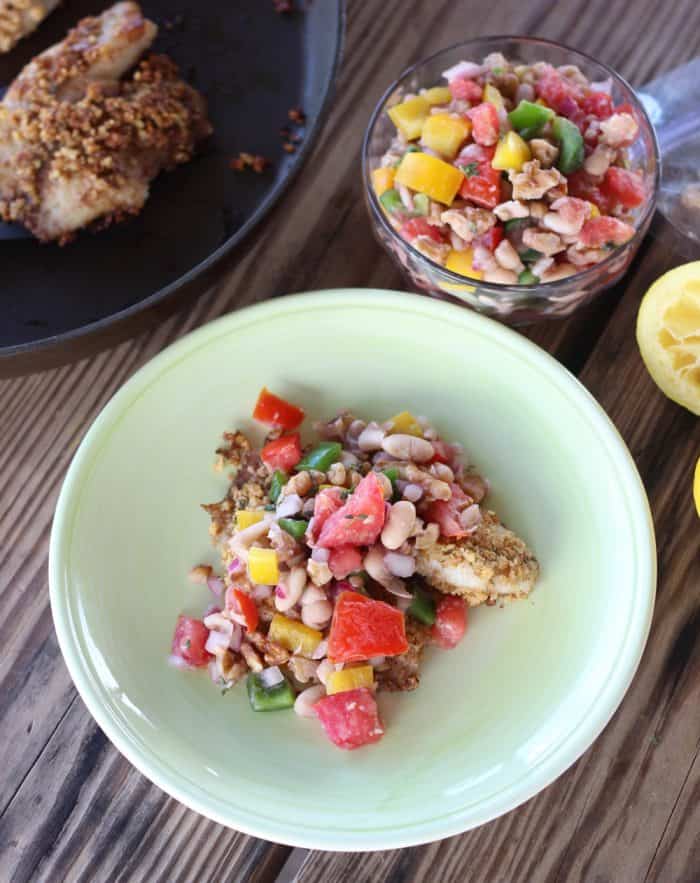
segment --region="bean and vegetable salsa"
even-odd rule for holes
[[[379,690],[413,690],[418,684],[418,669],[424,647],[430,643],[447,650],[459,644],[466,630],[468,605],[493,601],[490,593],[504,590],[509,575],[514,596],[522,598],[536,575],[536,564],[521,542],[480,506],[489,489],[486,481],[464,464],[460,446],[444,442],[428,421],[405,411],[382,423],[364,421],[347,412],[315,427],[319,441],[303,448],[298,429],[304,418],[303,410],[263,388],[252,415],[269,429],[263,446],[257,450],[242,432],[227,432],[217,454],[218,469],[232,470],[227,494],[220,502],[203,506],[211,518],[210,531],[221,560],[221,572],[201,563],[191,570],[190,580],[207,585],[215,598],[202,617],[178,616],[169,662],[182,669],[207,669],[213,682],[224,692],[245,679],[250,706],[256,712],[293,708],[299,715],[319,720],[327,737],[339,748],[351,749],[378,741],[385,734],[374,695]],[[459,542],[486,543],[490,534],[509,544],[508,570],[498,567],[493,549],[485,553],[483,570],[479,570],[477,546],[465,552],[471,565],[465,587],[449,585],[451,570],[432,558],[438,548],[457,554]],[[439,591],[419,575],[423,573],[446,573]],[[524,565],[514,566],[513,548]]]
[[[631,167],[627,149],[636,139],[640,129],[631,105],[613,105],[610,81],[590,82],[574,64],[556,68],[546,63],[514,64],[496,52],[479,64],[463,61],[443,73],[446,83],[399,96],[387,112],[398,132],[372,175],[373,188],[390,223],[403,238],[427,257],[459,275],[494,283],[531,285],[563,279],[593,266],[634,235],[634,210],[644,203],[647,193],[641,173]]]

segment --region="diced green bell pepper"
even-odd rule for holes
[[[391,482],[392,486],[392,502],[396,502],[401,499],[401,495],[399,491],[396,483],[399,478],[399,471],[397,467],[388,467],[382,471]]]
[[[567,175],[573,173],[584,163],[584,144],[582,135],[578,127],[572,122],[564,117],[556,116],[552,124],[552,133],[559,146],[559,155],[557,163],[557,167],[562,173]]]
[[[531,248],[526,248],[519,252],[519,255],[522,261],[527,262],[533,262],[538,260],[543,255],[538,251]]]
[[[427,216],[429,211],[430,201],[428,196],[423,193],[417,193],[413,198],[414,211],[421,216]]]
[[[301,539],[304,535],[308,526],[309,521],[301,519],[281,518],[277,521],[280,527],[297,540]]]
[[[296,471],[313,470],[324,472],[334,463],[339,461],[342,451],[342,447],[340,443],[336,442],[322,442],[315,448],[302,458],[295,468]]]
[[[386,211],[391,214],[403,209],[404,207],[399,192],[393,188],[385,191],[379,198],[380,202]]]
[[[529,217],[525,218],[513,218],[504,222],[504,231],[507,233],[530,226],[531,222]]]
[[[436,606],[432,597],[426,592],[418,586],[412,586],[413,599],[407,611],[411,616],[426,625],[433,625],[436,617]]]
[[[268,496],[273,503],[276,503],[279,498],[282,489],[288,479],[287,475],[282,470],[275,470],[272,475]]]
[[[522,137],[527,139],[533,137],[541,132],[546,123],[554,117],[554,113],[550,108],[525,100],[521,100],[517,107],[507,115],[514,129],[516,129]]]
[[[528,285],[534,285],[539,283],[539,277],[534,274],[528,267],[519,274],[518,279],[519,284]]]
[[[290,684],[286,679],[272,687],[267,688],[262,684],[259,673],[250,672],[246,683],[248,696],[252,710],[262,712],[280,710],[293,707],[295,700],[295,694]]]

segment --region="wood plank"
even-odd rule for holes
[[[634,40],[618,26],[626,5],[619,0],[550,4],[543,0],[527,5],[508,0],[499,4],[373,0],[350,3],[345,60],[333,111],[308,165],[260,231],[246,243],[235,268],[222,283],[178,315],[133,340],[86,360],[38,375],[0,382],[0,476],[4,489],[0,523],[0,614],[2,711],[0,737],[5,753],[5,775],[0,800],[0,865],[11,879],[123,879],[272,880],[290,851],[228,831],[180,807],[135,772],[105,740],[76,696],[57,650],[48,608],[46,564],[51,517],[62,477],[86,427],[120,385],[161,348],[196,326],[229,310],[294,290],[355,285],[405,288],[402,278],[372,237],[362,199],[358,156],[366,120],[388,80],[407,64],[462,35],[508,31],[535,32],[584,47],[640,82],[696,52],[700,8],[685,0],[661,17],[650,0],[635,5]],[[643,681],[663,706],[668,736],[647,756],[632,739],[638,707],[653,717],[637,687],[604,755],[607,766],[596,762],[601,742],[572,771],[525,808],[478,832],[421,849],[338,860],[310,854],[299,879],[390,879],[462,879],[466,860],[478,880],[515,879],[519,867],[540,870],[528,857],[528,844],[542,859],[545,877],[554,879],[559,868],[579,876],[583,869],[561,844],[576,832],[582,856],[598,830],[587,801],[599,812],[609,771],[622,778],[610,811],[628,801],[633,828],[645,820],[644,804],[634,800],[630,778],[641,763],[658,784],[660,766],[678,756],[691,784],[691,747],[679,730],[693,729],[692,709],[674,703],[687,692],[693,665],[677,650],[676,666],[684,660],[674,692],[655,669]],[[613,322],[626,315],[628,338],[635,298],[655,269],[653,255],[631,280],[570,321],[549,323],[526,332],[578,372],[624,293],[625,299]],[[672,488],[677,477],[652,439],[672,430],[679,441],[688,426],[655,401],[636,443],[651,459],[644,477]],[[677,567],[686,522],[675,513],[673,498],[656,486],[654,504],[668,535],[681,531],[668,565]],[[596,355],[604,375],[591,378],[610,396],[605,374],[629,339],[605,336]],[[682,784],[671,775],[663,784],[654,831],[669,817]],[[687,609],[677,604],[660,626],[659,646],[669,652]],[[621,743],[630,754],[624,770],[614,764],[612,750]],[[674,813],[666,835],[687,829]],[[692,852],[686,832],[684,866],[692,868]],[[611,838],[605,862],[622,855]],[[660,870],[670,867],[664,847],[656,858]],[[679,581],[663,584],[672,596],[681,594]],[[553,822],[567,818],[559,835]]]

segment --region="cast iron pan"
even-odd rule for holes
[[[137,313],[143,328],[144,313],[159,317],[186,298],[202,292],[225,264],[225,259],[278,200],[310,149],[328,105],[341,50],[344,13],[343,0],[296,0],[293,14],[278,14],[271,0],[142,0],[141,7],[161,28],[153,50],[171,55],[187,79],[206,95],[215,133],[192,163],[160,176],[153,184],[150,198],[141,216],[99,234],[84,232],[69,246],[43,245],[29,238],[0,241],[0,373],[7,375],[33,370],[91,352],[90,341],[97,340],[100,348],[127,335]],[[107,0],[66,0],[30,37],[0,59],[0,83],[4,88],[33,56],[62,38],[70,26],[86,15],[98,13],[112,4]],[[286,153],[278,130],[289,123],[288,110],[300,106],[306,114],[306,125],[290,127],[304,137],[294,154]],[[264,174],[235,172],[228,162],[241,151],[263,155],[274,164]]]

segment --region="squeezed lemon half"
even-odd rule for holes
[[[700,516],[700,457],[699,457],[695,467],[693,487],[693,494],[696,508],[699,518]]]
[[[639,308],[636,331],[638,343],[643,360],[654,381],[667,396],[696,415],[700,415],[700,261],[682,265],[661,276],[646,293]]]

